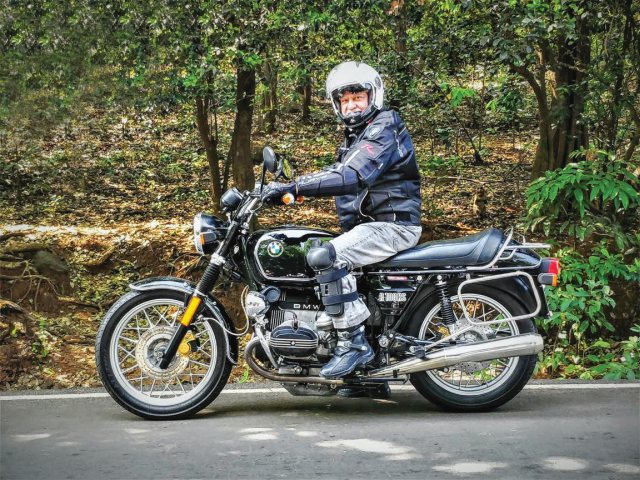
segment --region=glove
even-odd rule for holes
[[[262,194],[262,198],[264,202],[274,204],[281,204],[281,197],[287,193],[296,194],[296,183],[289,183],[271,182],[264,187]]]

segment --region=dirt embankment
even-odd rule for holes
[[[26,226],[5,227],[0,233],[0,357],[0,389],[92,387],[99,386],[94,359],[94,341],[101,318],[112,303],[127,290],[130,282],[153,276],[170,275],[196,280],[202,270],[201,257],[194,252],[190,239],[189,225],[152,222],[147,224],[121,225],[111,228],[44,227]],[[239,288],[226,288],[218,293],[232,319],[239,325],[243,324],[242,312],[236,299],[239,294]],[[244,367],[237,367],[232,378],[242,378]]]

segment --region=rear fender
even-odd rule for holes
[[[533,312],[537,306],[536,300],[530,284],[523,276],[516,276],[487,282],[486,285],[499,289],[504,295],[508,295],[512,297],[521,304],[526,311]],[[542,288],[534,279],[534,283],[541,302],[541,310],[536,317],[549,317],[549,312],[544,292]]]
[[[226,346],[227,357],[233,364],[237,364],[238,354],[238,344],[237,339],[228,332],[236,333],[235,327],[225,310],[223,306],[214,296],[209,293],[204,300],[204,305],[209,311],[215,323],[219,325],[221,331],[224,335]],[[187,299],[193,294],[196,288],[195,284],[179,278],[171,277],[153,277],[130,284],[129,287],[135,291],[144,291],[164,289],[172,290],[184,293]]]

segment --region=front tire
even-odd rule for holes
[[[145,419],[168,420],[188,418],[204,408],[216,398],[228,380],[232,366],[226,355],[225,332],[216,321],[203,319],[194,321],[189,334],[189,352],[178,353],[165,371],[156,366],[163,351],[168,344],[176,324],[183,315],[185,295],[181,292],[170,290],[142,291],[133,291],[126,294],[107,312],[99,330],[96,341],[96,364],[101,381],[114,400],[129,411]],[[213,313],[205,311],[203,317],[213,317]]]
[[[410,374],[410,380],[418,392],[431,402],[448,411],[465,412],[475,412],[491,410],[509,401],[522,390],[532,375],[536,361],[537,355],[530,355],[493,360],[488,362],[469,362],[445,368]],[[463,301],[471,318],[479,320],[499,319],[528,313],[515,298],[500,290],[486,286],[474,285],[464,290]],[[507,321],[479,328],[461,336],[462,341],[478,341],[537,332],[532,318],[518,321]],[[430,339],[434,334],[437,325],[441,320],[439,303],[435,304],[431,303],[415,313],[410,322],[407,334],[423,339]],[[463,315],[457,296],[451,297],[458,326],[464,326],[468,323]]]

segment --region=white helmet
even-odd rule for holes
[[[377,112],[383,108],[384,96],[384,86],[381,78],[377,71],[370,66],[361,62],[350,61],[341,63],[332,69],[326,80],[326,95],[331,100],[336,115],[350,128],[362,125],[374,116]],[[362,112],[345,116],[341,115],[340,98],[344,92],[354,92],[368,90],[369,106]]]

